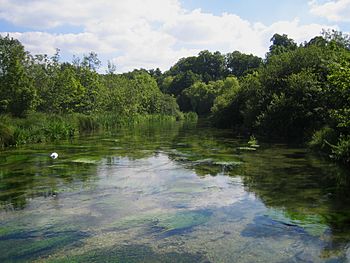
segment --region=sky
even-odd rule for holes
[[[159,67],[163,71],[167,70],[181,58],[196,55],[202,50],[219,51],[223,54],[237,50],[241,52],[264,57],[270,45],[270,40],[274,33],[286,34],[299,44],[316,36],[324,29],[335,29],[350,34],[350,0],[157,0],[0,0],[0,34],[4,36],[8,34],[17,39],[33,54],[44,54],[53,55],[58,47],[62,61],[72,61],[73,55],[82,56],[92,51],[97,53],[102,63],[101,71],[106,70],[108,60],[116,65],[117,73],[125,72],[138,68],[150,69]]]

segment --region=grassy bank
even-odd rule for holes
[[[150,115],[144,115],[122,116],[110,113],[97,114],[91,115],[75,114],[63,115],[36,113],[32,113],[23,118],[15,118],[8,115],[0,115],[0,148],[11,146],[15,146],[30,143],[39,143],[63,139],[69,139],[82,133],[101,130],[109,130],[121,127],[138,125],[151,122],[163,122],[183,120],[186,121],[196,121],[198,116],[194,113],[182,113],[178,116],[173,116],[156,114]]]

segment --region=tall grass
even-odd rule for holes
[[[97,117],[95,116],[90,115],[76,114],[75,116],[77,125],[80,132],[91,131],[95,131],[99,130],[101,125],[98,121]]]
[[[12,145],[15,143],[14,133],[14,129],[10,124],[10,117],[6,115],[2,115],[1,117],[0,115],[0,147],[4,147]]]
[[[154,122],[162,122],[175,121],[176,117],[175,116],[163,115],[159,114],[145,115],[137,114],[129,116],[125,116],[112,113],[102,113],[95,115],[96,120],[100,125],[103,129],[107,130],[128,126],[132,126]]]
[[[1,123],[0,128],[0,147],[13,146],[29,143],[34,143],[50,141],[60,139],[66,139],[74,136],[77,130],[74,120],[68,117],[56,115],[49,115],[37,113],[28,115],[26,118],[14,118],[7,116],[1,116],[0,119]]]
[[[0,115],[0,147],[14,146],[29,143],[37,143],[71,138],[76,135],[87,132],[102,130],[111,130],[122,127],[131,127],[153,123],[176,121],[177,117],[159,114],[151,115],[144,115],[136,114],[132,116],[123,116],[111,113],[100,113],[92,115],[75,114],[63,115],[36,113],[31,113],[25,118],[14,118],[8,115]],[[184,120],[194,120],[196,115],[186,113]]]

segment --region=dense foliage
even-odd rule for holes
[[[208,116],[217,127],[231,128],[242,134],[262,136],[266,139],[282,139],[299,143],[309,142],[310,147],[326,153],[333,158],[348,164],[350,163],[350,40],[349,36],[336,31],[324,31],[321,36],[317,36],[307,42],[298,45],[286,35],[275,34],[271,39],[272,43],[264,59],[236,51],[226,54],[218,52],[202,51],[198,55],[181,59],[167,71],[163,73],[158,69],[146,70],[142,69],[122,74],[115,74],[116,66],[109,62],[107,74],[97,73],[101,63],[94,51],[80,59],[75,57],[72,63],[60,63],[58,51],[52,58],[45,55],[32,55],[26,51],[20,42],[7,36],[0,36],[0,114],[9,114],[15,117],[22,117],[36,112],[48,114],[82,114],[92,116],[138,116],[152,114],[172,116],[179,118],[183,117],[183,112],[195,112],[200,115]],[[0,137],[4,140],[11,132],[11,128],[1,123],[0,128]],[[80,116],[80,122],[84,123],[84,118]]]
[[[94,51],[81,59],[75,57],[72,63],[59,63],[59,53],[50,58],[46,55],[39,55],[33,56],[25,51],[21,43],[7,36],[0,38],[0,114],[7,113],[17,117],[22,117],[31,112],[37,112],[62,114],[77,113],[91,114],[103,112],[111,112],[121,115],[150,114],[158,114],[175,115],[180,114],[175,98],[170,95],[166,95],[161,92],[154,78],[146,70],[137,70],[127,74],[117,75],[112,72],[108,74],[99,74],[97,70],[101,63]]]
[[[240,78],[239,90],[225,97],[225,103],[217,101],[212,108],[212,120],[217,126],[234,128],[237,132],[261,134],[268,139],[286,139],[290,142],[304,142],[309,140],[312,147],[326,153],[333,158],[348,164],[350,163],[350,51],[350,38],[338,32],[326,32],[321,36],[315,38],[299,46],[286,36],[275,35],[272,39],[273,43],[263,64],[252,73]]]
[[[252,72],[262,64],[262,59],[252,55],[242,54],[238,50],[224,55],[217,51],[213,53],[206,50],[200,52],[197,56],[189,57],[180,59],[176,64],[163,74],[156,76],[160,87],[164,92],[175,96],[182,111],[194,111],[201,115],[209,115],[213,102],[217,96],[221,95],[223,83],[227,77],[242,77]],[[200,99],[201,103],[198,103]]]

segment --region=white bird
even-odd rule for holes
[[[54,159],[58,158],[58,154],[56,152],[52,152],[54,153],[51,153],[50,157],[53,159]]]

